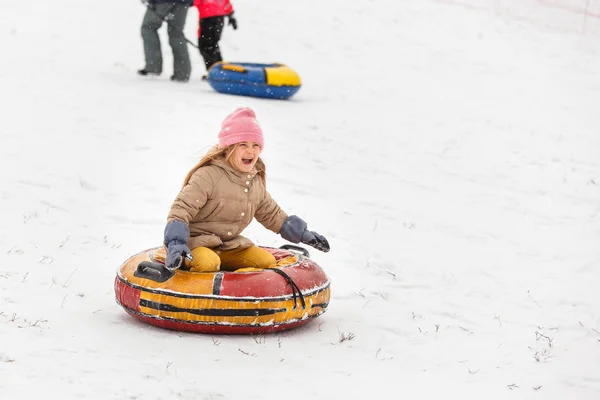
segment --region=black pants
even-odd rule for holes
[[[219,44],[223,30],[225,17],[223,16],[216,16],[214,17],[205,18],[200,20],[200,36],[198,40],[198,45],[200,53],[204,60],[207,71],[213,64],[222,60]]]

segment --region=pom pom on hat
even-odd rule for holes
[[[256,119],[256,114],[251,108],[238,108],[225,118],[222,123],[221,129],[218,135],[219,142],[219,146],[223,147],[242,142],[256,142],[262,149],[264,145],[264,140],[261,127]]]

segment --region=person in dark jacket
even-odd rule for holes
[[[147,9],[144,16],[141,28],[145,58],[145,67],[137,72],[141,75],[161,75],[163,68],[163,63],[161,45],[158,33],[158,29],[161,27],[163,22],[167,22],[169,42],[173,55],[173,74],[170,80],[181,82],[187,82],[191,74],[191,65],[187,45],[187,40],[184,35],[184,28],[189,7],[193,4],[193,0],[145,0]]]

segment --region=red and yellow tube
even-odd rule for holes
[[[322,269],[309,258],[288,250],[265,248],[275,256],[279,273],[270,269],[248,272],[231,272],[201,273],[179,270],[169,279],[163,283],[133,275],[142,261],[161,262],[164,258],[164,247],[144,251],[129,258],[118,269],[114,284],[117,303],[121,305],[127,313],[146,323],[164,328],[190,332],[234,334],[268,333],[291,329],[308,323],[325,312],[330,300],[330,281]]]

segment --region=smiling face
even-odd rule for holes
[[[254,167],[262,151],[260,147],[257,143],[253,142],[241,142],[236,145],[233,149],[228,159],[231,165],[237,170],[241,172],[250,172]]]

